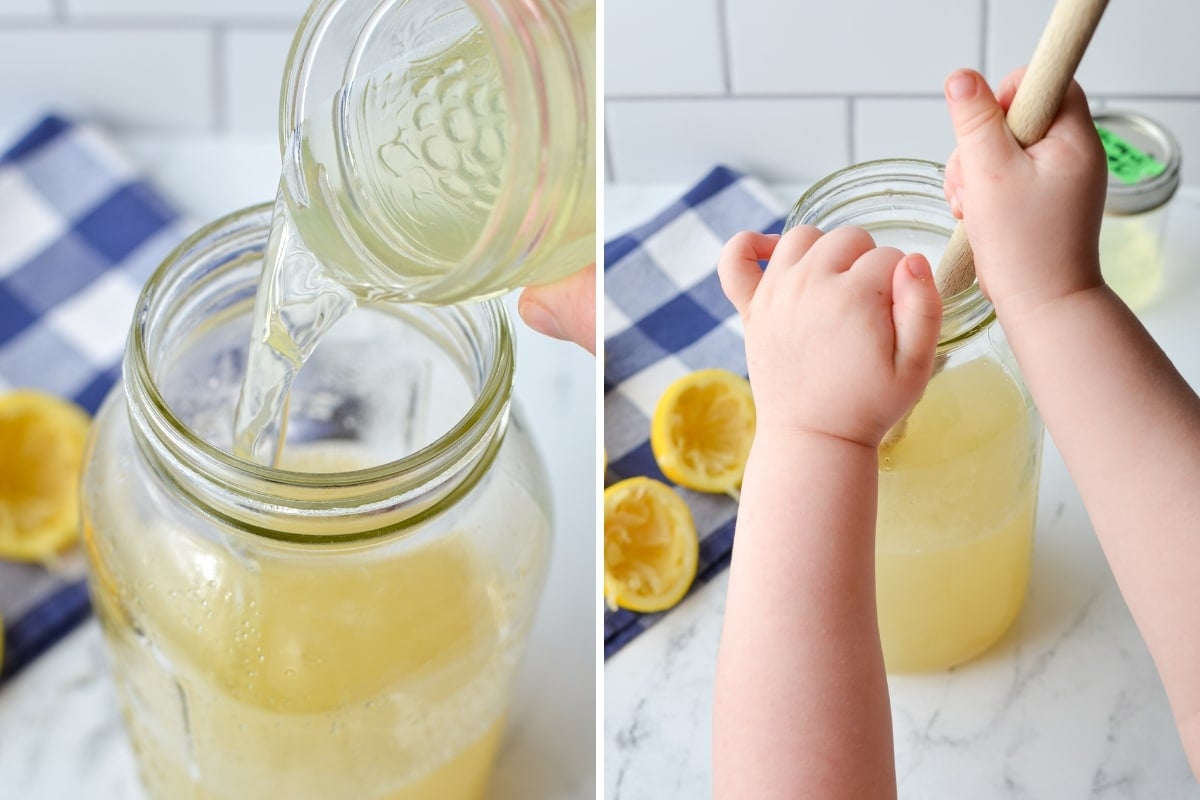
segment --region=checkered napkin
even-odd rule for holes
[[[40,389],[73,400],[93,414],[119,375],[119,364],[137,296],[144,281],[190,228],[94,128],[49,115],[0,155],[0,391],[21,387]],[[0,561],[0,611],[5,621],[5,649],[0,681],[16,673],[87,617],[89,609],[81,558],[77,551],[46,567]]]
[[[681,198],[647,223],[605,244],[605,445],[609,460],[608,482],[641,475],[666,481],[654,459],[649,441],[650,422],[657,399],[673,380],[698,369],[720,367],[746,375],[742,330],[739,318],[720,288],[715,268],[723,244],[740,230],[781,231],[783,211],[759,181],[718,166]],[[729,566],[737,504],[727,496],[698,493],[679,488],[693,515],[700,540],[699,565],[693,591]],[[610,657],[664,615],[617,610],[605,612],[605,658]]]

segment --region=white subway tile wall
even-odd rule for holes
[[[609,180],[637,183],[690,180],[718,162],[753,171],[770,180],[812,180],[847,162],[902,155],[943,160],[953,143],[941,105],[941,80],[958,65],[981,67],[993,81],[1027,60],[1054,0],[600,0],[606,17],[606,149]],[[308,0],[0,0],[0,127],[11,127],[48,108],[97,119],[124,133],[188,132],[269,135],[275,130],[283,57]],[[1079,75],[1096,105],[1142,111],[1168,126],[1184,148],[1184,182],[1200,183],[1200,49],[1191,41],[1200,26],[1200,4],[1194,0],[1112,2]]]
[[[58,0],[65,3],[67,18],[135,20],[147,19],[180,20],[204,20],[220,23],[242,20],[269,20],[295,26],[309,3],[295,0]]]
[[[939,98],[899,98],[867,97],[854,101],[853,152],[855,162],[901,156],[943,162],[954,147],[955,141],[944,102]]]
[[[848,155],[848,106],[844,99],[819,99],[730,98],[717,103],[704,99],[678,99],[667,102],[650,99],[609,100],[606,125],[611,137],[609,143],[614,164],[627,171],[626,180],[685,182],[696,178],[716,162],[731,163],[757,174],[769,174],[780,181],[800,181],[827,173],[846,163]]]
[[[225,83],[224,96],[228,113],[226,122],[229,129],[240,133],[278,135],[279,101],[286,59],[293,37],[293,31],[261,30],[241,30],[236,28],[227,31],[224,42],[224,69],[221,76]]]
[[[670,96],[724,95],[726,87],[725,68],[721,54],[723,31],[718,0],[693,0],[685,13],[680,13],[679,0],[604,0],[606,36],[610,45],[605,54],[605,80],[607,93],[622,96]]]
[[[310,0],[0,0],[0,129],[12,129],[49,110],[94,120],[121,134],[154,134],[173,133],[269,136],[275,132],[284,61],[290,41]]]
[[[1124,2],[1118,1],[1110,3],[1078,73],[1080,83],[1090,93],[1099,95],[1172,96],[1195,97],[1200,94],[1200,55],[1197,48],[1197,34],[1200,30],[1200,5],[1192,0],[1143,0]],[[990,72],[1003,75],[1015,64],[1023,63],[1032,51],[1050,4],[1031,0],[990,0],[987,65]]]
[[[945,72],[944,63],[979,65],[980,3],[960,0],[923,0],[914,3],[891,0],[858,0],[786,2],[779,0],[727,0],[731,85],[736,94],[779,94],[922,93],[938,85]]]
[[[607,180],[631,184],[693,181],[715,164],[724,163],[774,181],[809,181],[849,163],[884,157],[913,157],[944,161],[954,144],[940,89],[945,75],[958,66],[978,68],[993,82],[1028,60],[1055,0],[646,0],[604,0]],[[1200,184],[1200,50],[1194,39],[1200,28],[1200,4],[1194,0],[1141,0],[1110,3],[1078,76],[1096,107],[1139,111],[1159,121],[1178,138],[1184,153],[1184,183]]]
[[[41,19],[46,20],[52,18],[54,9],[51,0],[4,0],[0,5],[0,23],[8,19]]]
[[[0,108],[9,127],[48,109],[93,119],[116,129],[198,130],[212,127],[214,74],[210,68],[212,50],[210,33],[202,30],[157,29],[152,31],[102,30],[54,27],[17,29],[0,27],[0,100]]]

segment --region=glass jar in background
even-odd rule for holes
[[[934,671],[957,665],[985,651],[1009,629],[1022,605],[1029,579],[1042,447],[1042,426],[990,304],[975,284],[945,302],[936,360],[940,368],[908,418],[902,435],[879,448],[879,492],[875,571],[879,628],[887,670],[894,672]],[[798,200],[784,228],[806,223],[827,230],[852,224],[869,230],[878,245],[923,253],[936,266],[955,225],[942,191],[944,175],[942,165],[916,160],[882,160],[851,166],[820,181]]]
[[[544,582],[551,536],[548,491],[542,464],[510,400],[514,368],[510,322],[498,301],[444,308],[386,303],[359,309],[330,332],[293,385],[288,413],[288,446],[281,469],[262,466],[228,456],[256,289],[271,219],[269,205],[237,212],[199,231],[171,255],[142,291],[127,348],[123,383],[110,394],[97,418],[87,454],[83,491],[83,525],[94,605],[105,634],[126,722],[149,797],[162,799],[262,797],[432,800],[481,797],[502,731],[512,678]]]
[[[1181,152],[1173,137],[1159,124],[1143,116],[1126,112],[1111,111],[1095,114],[1093,119],[1105,148],[1109,167],[1106,200],[1100,239],[1101,268],[1106,282],[1135,311],[1143,309],[1153,301],[1161,287],[1164,273],[1163,246],[1168,205],[1180,184]]]
[[[516,287],[558,279],[595,260],[595,0],[317,0],[303,19],[288,59],[281,103],[280,133],[284,162],[279,198],[299,236],[337,280],[362,298],[384,296],[426,303],[446,304],[495,296]]]

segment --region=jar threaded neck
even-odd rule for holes
[[[270,224],[272,206],[267,204],[239,211],[206,226],[180,245],[147,282],[138,301],[124,363],[126,398],[135,439],[155,470],[192,504],[238,528],[270,538],[293,541],[328,542],[366,539],[406,528],[450,507],[481,479],[502,443],[507,424],[514,372],[511,323],[503,307],[495,301],[460,307],[426,310],[430,317],[454,328],[459,338],[470,340],[460,355],[471,362],[463,365],[475,400],[458,421],[424,447],[390,462],[348,472],[310,473],[278,469],[240,459],[198,434],[176,412],[159,386],[160,374],[181,351],[184,343],[214,317],[249,312]],[[337,533],[327,531],[336,520]]]

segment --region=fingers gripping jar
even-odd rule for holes
[[[480,797],[498,743],[513,674],[545,576],[550,538],[547,484],[540,461],[510,401],[513,373],[512,331],[504,309],[496,302],[442,308],[387,303],[360,310],[332,330],[293,386],[288,416],[289,446],[278,470],[237,459],[227,454],[271,208],[263,205],[219,220],[181,245],[146,285],[138,305],[124,364],[124,379],[97,416],[84,481],[83,525],[95,608],[108,642],[123,709],[146,787],[153,798],[345,798],[415,800]]]
[[[338,281],[362,297],[389,297],[440,305],[494,296],[519,286],[555,280],[595,260],[595,0],[316,0],[301,24],[288,59],[281,105],[280,131],[283,167],[279,201],[296,233]]]
[[[879,626],[886,666],[892,672],[939,670],[961,663],[985,651],[1005,633],[1020,611],[1029,579],[1043,428],[989,302],[976,284],[945,301],[937,352],[937,370],[898,438],[880,447],[875,573]],[[911,160],[886,160],[859,164],[835,173],[813,186],[795,205],[785,227],[807,224],[826,230],[850,224],[867,229],[878,245],[923,253],[936,266],[955,225],[943,194],[943,168],[935,163]]]

